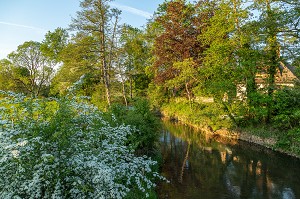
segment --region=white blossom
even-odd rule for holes
[[[0,108],[0,197],[9,199],[16,198],[47,198],[51,199],[78,198],[112,198],[117,199],[125,197],[131,188],[135,186],[148,196],[147,190],[155,186],[154,180],[162,177],[150,168],[157,163],[146,156],[136,157],[132,148],[128,143],[128,137],[135,131],[134,127],[124,125],[112,127],[103,119],[102,114],[97,108],[86,103],[81,99],[74,98],[61,100],[53,98],[49,99],[28,99],[23,95],[11,93],[0,92],[0,94],[8,96],[0,100],[0,105],[7,108]],[[148,176],[152,176],[149,180]]]

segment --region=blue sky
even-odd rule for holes
[[[33,40],[34,41],[42,41],[47,31],[52,31],[58,27],[67,28],[71,21],[71,17],[76,17],[76,12],[80,11],[79,0],[0,0],[0,59],[4,58],[11,52],[17,49],[17,46],[27,41]],[[121,20],[122,18],[122,23],[126,23],[136,27],[140,27],[146,24],[147,21],[158,7],[164,0],[116,0],[111,3],[111,7],[116,7],[122,11]]]

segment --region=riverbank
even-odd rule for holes
[[[180,199],[184,198],[197,199],[201,196],[205,196],[206,199],[225,198],[257,198],[261,199],[278,198],[282,198],[289,196],[288,198],[299,198],[300,194],[300,179],[298,175],[300,171],[300,160],[295,158],[278,153],[258,145],[226,138],[220,136],[213,138],[204,133],[202,133],[191,127],[180,123],[170,122],[168,119],[163,121],[163,129],[160,140],[161,151],[164,163],[161,169],[161,174],[169,180],[169,183],[162,183],[158,185],[158,192],[159,198],[165,198]]]
[[[300,154],[295,152],[291,152],[291,151],[287,149],[281,148],[278,145],[279,140],[278,136],[278,132],[275,130],[270,128],[266,128],[262,130],[258,127],[244,128],[222,128],[214,130],[211,126],[207,125],[193,123],[193,122],[189,121],[188,117],[183,117],[177,116],[174,112],[170,114],[166,111],[162,110],[161,113],[163,118],[171,120],[175,122],[179,122],[192,127],[213,137],[218,137],[218,136],[227,138],[235,140],[239,140],[244,141],[262,146],[274,151],[282,153],[286,155],[294,157],[300,159]]]

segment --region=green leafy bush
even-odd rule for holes
[[[250,96],[249,94],[248,105],[248,112],[245,116],[245,120],[246,120],[249,126],[250,123],[255,124],[261,124],[261,123],[266,121],[268,116],[268,104],[273,103],[272,98],[265,94],[257,92],[253,93],[252,92]]]
[[[1,92],[3,97],[0,102],[0,198],[123,198],[134,190],[138,190],[146,198],[149,191],[156,185],[152,182],[160,176],[151,169],[157,164],[145,156],[139,157],[135,155],[134,147],[129,140],[137,129],[125,124],[119,124],[111,125],[103,119],[103,113],[96,108],[84,102],[84,98],[40,99],[32,99],[18,94]],[[148,114],[144,112],[139,114]]]
[[[272,121],[275,126],[283,130],[285,130],[295,128],[300,128],[300,90],[298,89],[293,89],[285,88],[287,89],[280,90],[275,93],[274,98],[273,115],[273,119]]]
[[[297,154],[299,157],[300,153],[300,128],[293,128],[295,129],[291,129],[284,133],[280,135],[278,142],[276,143],[276,147],[284,150],[290,153]]]
[[[131,107],[127,107],[123,105],[119,104],[113,104],[109,110],[106,114],[106,118],[112,126],[118,126],[122,124],[128,125],[132,126],[134,130],[129,139],[130,144],[134,145],[134,148],[141,154],[154,155],[156,148],[156,144],[158,140],[161,125],[160,124],[159,118],[157,118],[151,110],[150,106],[148,101],[144,99],[138,99]]]

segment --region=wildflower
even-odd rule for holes
[[[128,138],[136,129],[130,126],[123,125],[112,127],[102,118],[102,114],[97,108],[84,102],[82,98],[60,99],[53,98],[49,99],[34,100],[26,99],[23,95],[17,94],[0,92],[9,96],[0,102],[11,105],[6,113],[1,116],[0,123],[0,165],[0,198],[117,198],[124,198],[132,187],[136,187],[148,197],[147,191],[156,185],[151,181],[161,177],[150,169],[157,163],[146,157],[136,157],[131,146],[128,146]]]

